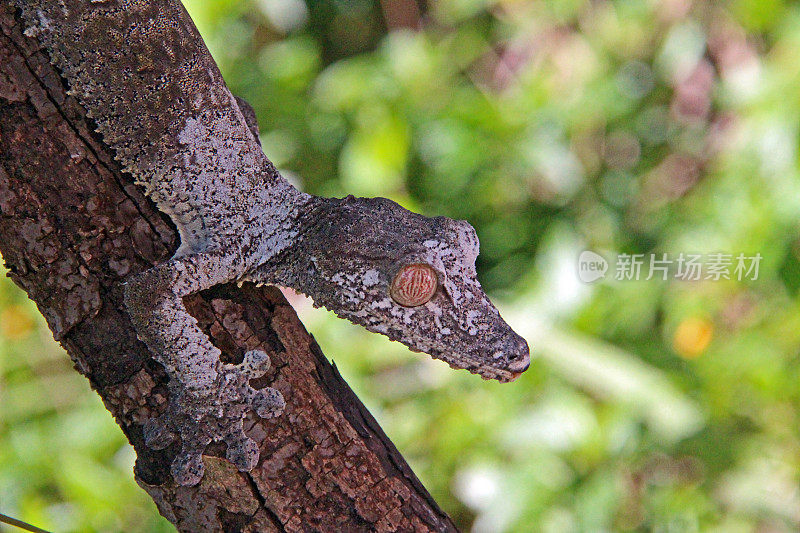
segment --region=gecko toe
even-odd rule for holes
[[[250,389],[247,394],[249,402],[251,406],[261,418],[272,418],[280,415],[285,407],[285,401],[281,393],[277,390],[270,387],[260,390]]]
[[[260,454],[258,447],[254,440],[244,435],[244,432],[225,440],[227,444],[226,458],[241,471],[250,471],[255,467],[258,462]]]
[[[202,459],[201,452],[192,450],[194,451],[182,451],[173,461],[171,467],[171,473],[178,484],[182,486],[192,486],[198,484],[203,476],[205,467]]]
[[[243,361],[239,367],[243,373],[251,379],[257,378],[262,376],[270,369],[271,363],[269,355],[265,352],[261,350],[250,350],[244,354],[244,358]]]

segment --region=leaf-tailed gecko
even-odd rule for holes
[[[179,437],[182,446],[171,467],[176,482],[191,486],[203,478],[202,452],[211,441],[225,440],[228,458],[242,471],[253,469],[259,458],[258,446],[243,432],[243,417],[252,409],[261,417],[278,416],[285,405],[280,393],[273,388],[253,389],[248,381],[265,373],[270,358],[262,351],[249,351],[240,365],[222,364],[219,352],[183,305],[184,296],[227,282],[243,281],[292,287],[340,316],[448,363],[492,379],[508,382],[529,367],[528,344],[507,325],[484,293],[476,277],[477,235],[467,222],[415,214],[384,198],[321,198],[301,192],[282,178],[263,152],[244,114],[252,114],[231,95],[194,25],[178,0],[13,0],[24,16],[26,35],[38,38],[68,85],[124,169],[179,229],[181,244],[173,258],[126,281],[125,301],[138,334],[170,377],[169,410],[144,424],[145,441],[151,448],[163,448]]]

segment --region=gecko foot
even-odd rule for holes
[[[146,446],[155,449],[164,449],[180,437],[181,449],[171,464],[172,475],[180,485],[196,485],[201,479],[204,472],[202,453],[211,441],[224,441],[227,445],[226,457],[241,471],[249,471],[258,463],[259,453],[257,444],[244,433],[243,419],[249,411],[255,411],[259,417],[268,418],[278,416],[286,405],[280,392],[273,388],[257,390],[250,386],[249,380],[262,376],[269,368],[269,356],[262,351],[253,350],[246,353],[243,362],[237,365],[222,364],[213,386],[203,389],[190,389],[174,379],[170,383],[171,398],[167,411],[157,418],[150,419],[144,425],[143,429]]]

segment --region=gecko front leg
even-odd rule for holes
[[[202,452],[212,440],[224,440],[227,445],[227,457],[242,471],[250,471],[258,461],[259,452],[255,442],[244,434],[242,420],[250,409],[265,418],[279,415],[285,405],[281,394],[273,388],[255,390],[249,384],[249,380],[263,375],[269,367],[269,357],[262,351],[249,351],[240,365],[223,364],[220,360],[221,353],[199,327],[196,319],[187,312],[182,299],[187,295],[240,278],[245,268],[237,255],[218,251],[212,251],[180,257],[146,271],[130,280],[126,285],[125,301],[139,336],[166,370],[170,378],[169,388],[171,395],[168,410],[158,418],[147,421],[143,427],[146,444],[155,449],[163,449],[180,436],[181,450],[172,463],[172,474],[180,485],[195,485],[203,476]]]

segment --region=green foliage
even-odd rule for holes
[[[476,531],[794,531],[800,529],[800,276],[798,155],[800,7],[784,1],[542,2],[450,0],[431,3],[418,31],[398,29],[388,4],[411,6],[411,1],[193,0],[186,3],[235,94],[245,97],[258,112],[265,151],[288,178],[315,195],[385,195],[416,211],[470,220],[482,240],[479,276],[538,356],[529,371],[513,384],[489,383],[406,350],[296,300],[304,321],[401,450],[438,501],[464,529]],[[169,528],[130,477],[132,453],[109,415],[52,341],[32,305],[6,280],[0,284],[0,511],[57,530],[149,531]],[[757,280],[615,280],[613,266],[603,281],[585,285],[576,279],[577,256],[586,248],[603,254],[760,253],[763,258]]]

